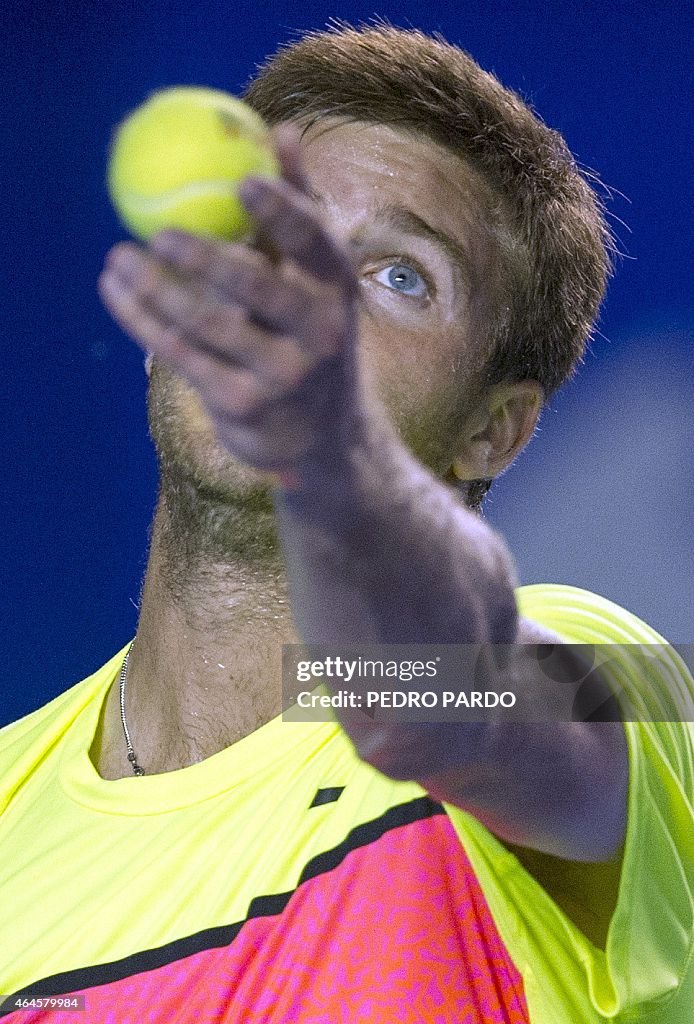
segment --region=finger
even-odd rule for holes
[[[261,412],[265,404],[282,396],[287,385],[282,380],[269,385],[254,372],[224,360],[217,352],[203,347],[177,324],[167,324],[141,304],[115,275],[102,275],[99,281],[99,291],[106,304],[113,311],[126,331],[140,347],[167,363],[173,370],[186,379],[198,390],[203,401],[216,416],[241,422],[252,420]]]
[[[239,188],[239,195],[244,205],[256,221],[262,234],[284,259],[290,260],[319,280],[339,284],[351,295],[356,294],[357,280],[352,258],[333,238],[320,221],[315,204],[286,181],[248,177]]]
[[[214,360],[221,365],[228,366],[217,354],[201,349],[179,325],[164,322],[159,315],[149,309],[134,289],[112,270],[101,274],[98,283],[99,294],[106,305],[133,340],[149,353],[159,357],[184,375],[194,384],[204,379],[204,369]],[[240,367],[231,367],[238,371]]]
[[[308,195],[308,181],[303,169],[303,162],[300,146],[301,134],[297,126],[289,124],[280,124],[271,129],[276,154],[279,161],[282,177],[292,186],[303,194]],[[261,223],[254,220],[252,234],[248,243],[254,248],[266,256],[274,266],[281,262],[282,255]]]
[[[219,359],[232,363],[245,365],[252,361],[251,354],[261,355],[264,344],[270,343],[266,332],[248,323],[241,308],[219,302],[197,282],[169,268],[149,253],[129,243],[113,247],[108,255],[105,270],[99,280],[100,289],[114,277],[114,287],[106,290],[109,308],[130,332],[138,334],[138,340],[144,340],[155,322],[166,327],[174,325],[194,343],[215,353]]]
[[[299,191],[306,195],[308,191],[308,180],[304,171],[300,144],[301,134],[299,127],[293,124],[285,123],[276,126],[272,129],[272,133],[276,151],[280,164],[283,178]]]
[[[191,345],[202,349],[225,363],[253,370],[272,386],[271,394],[276,395],[280,390],[297,387],[312,367],[313,360],[294,339],[270,334],[264,329],[249,323],[241,306],[218,301],[188,279],[173,275],[153,256],[134,247],[124,246],[110,251],[107,269],[100,279],[100,288],[106,283],[104,298],[111,310],[127,331],[146,349],[156,344],[155,333],[177,331]],[[111,277],[115,278],[115,288],[107,286]]]
[[[341,289],[333,289],[287,269],[283,272],[262,256],[241,245],[221,245],[206,239],[184,235],[180,237],[165,231],[151,242],[152,250],[171,261],[173,265],[210,282],[219,296],[241,306],[255,323],[269,331],[294,337],[311,352],[322,355],[331,353],[343,342],[349,316]]]

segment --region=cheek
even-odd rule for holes
[[[404,441],[424,463],[437,472],[445,473],[455,455],[454,444],[463,422],[465,385],[459,358],[459,348],[440,335],[436,338],[401,330],[396,334],[381,334],[378,339],[364,329],[362,336],[360,359],[362,370],[385,407]]]
[[[415,409],[421,414],[427,410],[444,412],[456,406],[458,397],[465,387],[465,366],[460,354],[460,340],[452,336],[452,332],[445,329],[426,331],[410,329],[400,326],[377,332],[373,323],[360,325],[360,360],[363,371],[374,384],[379,395],[386,404]]]

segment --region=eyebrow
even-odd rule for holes
[[[470,280],[472,271],[470,254],[466,247],[444,231],[435,228],[408,207],[398,204],[388,203],[379,205],[372,211],[372,220],[402,233],[421,238],[431,243],[456,267],[461,269]],[[326,205],[322,196],[309,187],[305,190],[309,197],[321,207]],[[366,232],[359,232],[360,236]]]

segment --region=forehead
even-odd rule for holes
[[[405,233],[436,238],[453,263],[461,266],[469,286],[486,318],[492,316],[502,287],[503,263],[507,232],[500,213],[501,205],[489,183],[466,160],[426,137],[386,125],[327,119],[306,128],[302,140],[304,168],[311,194],[321,202],[333,230],[345,240],[380,234],[387,224],[393,228],[411,229]],[[394,207],[399,211],[395,218],[391,215]],[[416,218],[420,229],[412,227]]]
[[[427,137],[390,126],[329,118],[316,123],[305,130],[302,140],[306,174],[312,187],[322,198],[375,204],[395,196],[418,213],[427,212],[429,220],[438,220],[444,229],[479,230],[487,234],[496,220],[499,203],[492,188],[479,171],[463,158]]]

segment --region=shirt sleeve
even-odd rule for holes
[[[637,1012],[645,1014],[682,994],[682,988],[694,985],[691,954],[694,947],[694,725],[690,719],[694,698],[694,681],[684,661],[665,640],[635,616],[603,598],[572,587],[540,585],[522,588],[516,593],[520,614],[555,631],[568,643],[610,646],[600,654],[608,681],[633,709],[624,723],[629,760],[628,819],[618,900],[610,925],[604,952],[589,946],[583,951],[591,1001],[596,1011],[608,1018]]]

